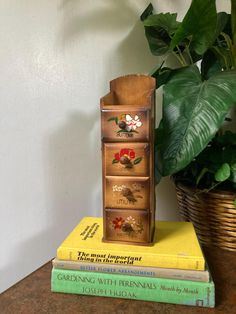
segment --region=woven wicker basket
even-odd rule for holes
[[[180,213],[183,220],[192,222],[193,223],[200,242],[206,245],[214,245],[227,250],[236,251],[236,209],[234,205],[234,201],[236,198],[236,192],[228,192],[222,191],[203,193],[199,193],[196,189],[185,186],[182,184],[175,182],[178,202]]]

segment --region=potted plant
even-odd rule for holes
[[[231,15],[224,12],[217,12],[215,0],[193,0],[186,14],[181,22],[177,20],[177,14],[169,13],[154,14],[152,3],[148,6],[141,16],[150,49],[154,55],[164,57],[162,65],[152,71],[151,75],[156,78],[157,88],[163,85],[163,98],[162,119],[156,131],[156,178],[158,183],[162,176],[172,176],[176,185],[180,210],[185,219],[190,220],[194,223],[200,239],[205,243],[213,243],[225,248],[236,250],[236,137],[236,133],[225,129],[225,123],[235,124],[229,114],[236,104],[236,0],[231,0]],[[166,66],[166,61],[170,54],[176,58],[179,66],[173,69]]]

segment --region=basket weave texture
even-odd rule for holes
[[[178,203],[180,214],[183,220],[192,222],[195,228],[199,240],[202,244],[209,245],[214,245],[227,250],[236,251],[236,209],[234,205],[234,201],[236,198],[236,192],[216,191],[211,191],[207,193],[198,193],[200,191],[177,182],[175,182]]]

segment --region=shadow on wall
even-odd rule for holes
[[[123,30],[124,32],[127,31],[127,27],[131,27],[135,19],[137,19],[137,13],[135,10],[135,2],[131,3],[126,0],[103,0],[97,1],[96,5],[94,5],[94,1],[89,0],[85,2],[84,0],[62,0],[61,5],[59,8],[64,13],[63,38],[63,44],[80,35],[85,33],[91,37],[91,40],[93,34],[98,32],[103,33],[110,33],[113,35],[118,33]],[[148,1],[143,1],[143,5],[145,8],[145,2],[148,3]]]
[[[75,226],[84,215],[102,216],[102,193],[100,128],[99,99],[103,94],[105,90],[100,90],[97,103],[94,105],[95,111],[90,111],[86,114],[81,112],[73,112],[64,124],[50,136],[48,143],[50,182],[48,188],[52,202],[52,219],[62,231],[59,236],[63,239],[70,230],[71,226]],[[99,81],[101,89],[108,86],[108,82],[115,77],[131,73],[146,73],[156,65],[158,59],[150,54],[145,37],[142,24],[139,20],[139,15],[150,1],[102,0],[95,6],[92,0],[85,1],[79,0],[63,0],[59,8],[64,17],[63,26],[58,36],[62,48],[66,50],[71,41],[75,43],[80,41],[88,37],[92,40],[95,33],[102,37],[100,42],[104,43],[103,36],[105,36],[105,40],[113,40],[109,53],[109,58],[103,61],[105,68],[110,70],[105,72]],[[104,48],[102,44],[98,49],[102,52]],[[65,230],[66,225],[69,230]]]
[[[101,216],[102,212],[101,189],[101,169],[100,142],[97,141],[97,135],[100,130],[100,124],[98,112],[94,112],[88,115],[81,112],[77,111],[72,113],[61,128],[54,131],[49,138],[48,143],[48,148],[49,156],[46,156],[47,160],[49,159],[49,177],[52,180],[48,183],[47,190],[52,201],[51,221],[56,223],[55,227],[59,232],[61,240],[71,231],[71,226],[76,226],[83,216]]]
[[[175,189],[174,185],[167,176],[161,180],[161,181],[156,188],[156,194],[157,208],[156,219],[163,221],[161,220],[167,221],[169,220],[174,221],[178,221],[180,220],[180,216],[178,211],[177,210],[177,201]]]
[[[90,113],[89,115],[77,111],[72,113],[60,128],[55,130],[49,137],[45,138],[44,146],[45,156],[45,193],[52,202],[48,205],[47,220],[47,227],[38,233],[34,233],[33,236],[26,239],[18,240],[14,248],[9,255],[9,262],[0,269],[0,293],[10,286],[19,281],[19,269],[20,271],[20,280],[43,264],[49,259],[56,255],[56,249],[65,238],[78,223],[81,218],[85,216],[101,216],[102,211],[101,204],[101,188],[100,175],[101,171],[100,152],[100,142],[96,140],[98,132],[100,133],[99,117],[97,112]]]
[[[146,74],[150,73],[153,68],[161,65],[161,59],[155,56],[150,53],[147,41],[145,37],[143,25],[140,21],[136,21],[134,25],[130,31],[124,39],[120,42],[118,47],[117,47],[115,52],[117,55],[118,62],[114,62],[114,70],[118,76],[131,73],[142,73]],[[137,14],[136,18],[140,16]],[[112,64],[109,66],[112,67]]]
[[[94,1],[86,1],[91,4],[85,5],[84,1],[80,0],[63,0],[59,10],[63,10],[64,20],[63,28],[60,35],[61,39],[61,45],[64,47],[74,40],[80,40],[88,36],[92,39],[94,34],[100,34],[102,45],[97,48],[101,50],[107,49],[104,46],[107,39],[107,45],[112,44],[113,48],[106,60],[108,72],[115,73],[115,77],[105,77],[102,81],[103,85],[107,85],[107,81],[119,76],[132,73],[148,73],[155,65],[162,63],[159,59],[151,54],[149,50],[147,41],[144,34],[144,29],[139,17],[142,12],[150,2],[149,0],[142,1],[116,0],[100,0],[98,5],[93,8]],[[107,35],[112,36],[108,38],[104,40]]]

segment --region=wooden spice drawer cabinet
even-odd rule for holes
[[[154,132],[155,110],[155,99],[154,95],[155,87],[155,80],[149,76],[141,75],[130,75],[118,78],[110,82],[110,93],[101,98],[101,133],[102,149],[103,171],[103,202],[104,234],[103,241],[129,243],[144,245],[151,245],[153,240],[155,213],[154,167]]]

